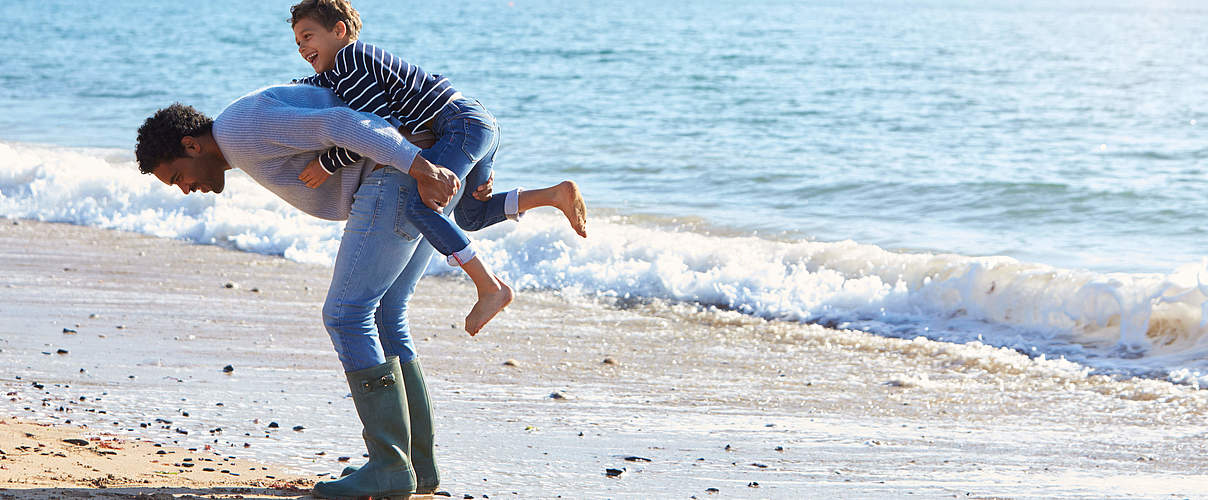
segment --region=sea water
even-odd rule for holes
[[[1204,250],[1208,149],[1203,139],[1208,13],[1193,2],[792,2],[565,2],[517,0],[448,4],[357,1],[365,24],[361,37],[450,80],[463,93],[480,99],[501,121],[502,143],[495,186],[541,187],[569,178],[581,183],[591,209],[588,240],[576,238],[556,213],[540,212],[471,235],[502,276],[520,287],[632,300],[668,300],[787,321],[813,322],[891,336],[1010,347],[1035,357],[1064,358],[1098,373],[1155,378],[1198,386],[1208,381],[1208,266]],[[101,7],[62,1],[9,0],[0,5],[0,16],[21,22],[0,44],[0,214],[134,231],[329,264],[339,244],[341,225],[304,216],[235,171],[222,195],[185,195],[137,172],[131,153],[138,125],[154,110],[180,100],[216,116],[226,104],[251,90],[308,75],[288,28],[288,2],[110,2]],[[431,272],[452,271],[435,260]]]

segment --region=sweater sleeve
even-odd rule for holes
[[[228,108],[227,112],[238,113],[244,116],[230,116],[226,122],[242,130],[231,129],[233,133],[248,136],[254,136],[275,145],[299,151],[323,151],[336,147],[358,152],[379,164],[392,166],[401,171],[407,172],[419,149],[406,140],[389,122],[373,114],[360,112],[344,107],[310,108],[293,106],[262,94],[255,98],[259,101],[255,105],[236,109]]]

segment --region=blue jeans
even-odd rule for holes
[[[437,137],[436,144],[420,152],[429,162],[445,167],[459,177],[466,189],[471,192],[490,178],[499,142],[498,125],[494,117],[476,100],[461,98],[446,104],[433,120],[433,131]],[[470,241],[463,231],[474,231],[506,220],[504,195],[495,195],[485,202],[464,195],[459,202],[453,204],[457,225],[446,216],[427,207],[416,193],[406,203],[406,214],[434,248],[443,255],[453,255],[467,248]]]
[[[391,167],[385,167],[371,173],[356,192],[334,265],[333,276],[323,309],[323,321],[345,371],[355,371],[385,363],[386,356],[398,356],[401,365],[413,360],[416,354],[407,319],[407,305],[416,285],[427,267],[434,248],[419,238],[414,224],[405,215],[404,204],[417,193],[414,178]],[[458,192],[451,205],[462,195]]]

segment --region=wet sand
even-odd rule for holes
[[[1161,381],[1089,375],[1072,364],[981,346],[886,338],[818,326],[766,321],[683,305],[609,298],[589,299],[556,292],[524,292],[478,336],[470,339],[459,327],[475,296],[467,281],[427,276],[412,303],[412,324],[433,393],[443,489],[455,498],[606,498],[1129,497],[1198,498],[1208,496],[1208,399],[1202,391]],[[0,285],[0,385],[7,394],[0,411],[29,421],[66,424],[186,449],[192,447],[271,464],[270,468],[316,479],[363,459],[357,421],[319,313],[331,269],[264,256],[86,227],[0,219],[0,257],[5,274]],[[79,488],[78,475],[44,473],[36,488]],[[142,462],[113,473],[119,481],[133,481],[160,465]],[[20,478],[0,476],[0,494],[26,494]],[[52,455],[36,455],[46,469],[54,470]],[[248,487],[220,480],[209,488]]]

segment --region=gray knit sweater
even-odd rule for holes
[[[314,86],[293,84],[267,87],[248,94],[229,105],[214,121],[213,135],[226,160],[232,167],[241,169],[256,181],[293,206],[308,214],[327,220],[347,220],[352,203],[353,195],[375,164],[391,165],[406,173],[419,149],[404,139],[392,125],[376,115],[353,111],[329,90]],[[361,154],[366,158],[340,170],[315,190],[308,187],[297,178],[308,162],[335,145]]]

